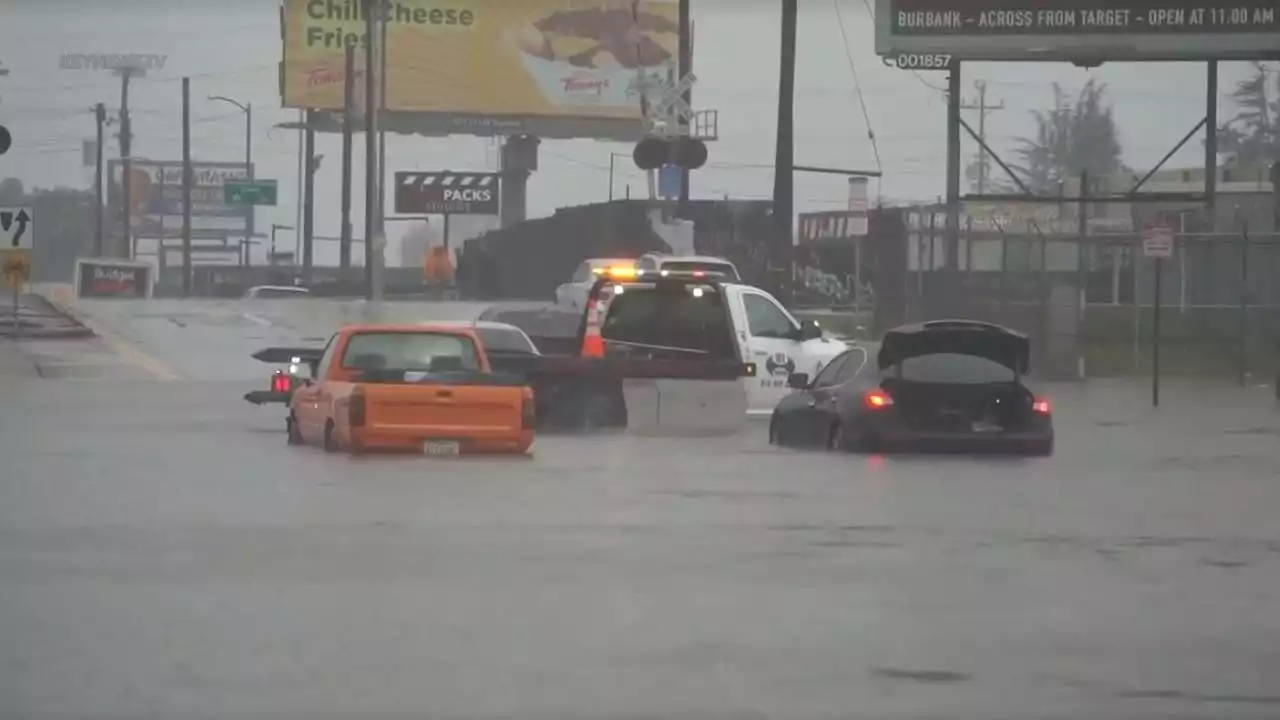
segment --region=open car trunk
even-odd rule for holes
[[[894,407],[909,427],[915,430],[929,432],[985,433],[1018,432],[1027,428],[1032,422],[1034,397],[1028,389],[1017,382],[970,384],[952,384],[924,382],[887,378],[881,383],[882,387],[894,400]]]
[[[1030,366],[1030,341],[1025,335],[1001,326],[971,320],[940,320],[899,327],[887,331],[878,354],[878,364],[883,375],[882,388],[893,398],[896,411],[912,429],[928,432],[977,432],[984,433],[1017,432],[1027,428],[1033,422],[1035,397],[1019,380]]]

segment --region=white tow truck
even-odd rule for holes
[[[545,352],[553,345],[581,355],[659,357],[685,364],[741,363],[752,366],[752,372],[737,376],[739,404],[750,415],[768,415],[789,392],[788,376],[801,372],[813,377],[831,360],[848,348],[844,341],[828,337],[814,321],[798,321],[772,294],[750,285],[726,281],[720,273],[697,270],[636,271],[629,268],[622,272],[601,271],[583,299],[584,311],[576,314],[562,306],[554,323],[548,313],[538,313],[538,328],[524,327]],[[498,312],[487,318],[519,325],[534,323],[526,311]],[[550,335],[551,324],[561,328],[555,336]]]

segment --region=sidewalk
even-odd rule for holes
[[[57,308],[45,298],[35,294],[23,294],[18,297],[16,312],[11,300],[0,300],[0,338],[31,338],[49,339],[56,338],[77,338],[92,337],[94,332],[78,320]]]

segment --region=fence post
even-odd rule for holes
[[[1145,264],[1145,257],[1143,252],[1141,238],[1135,235],[1131,252],[1133,271],[1133,295],[1132,299],[1133,319],[1133,371],[1136,376],[1141,370],[1141,313],[1143,306],[1141,299],[1141,277]]]
[[[1240,288],[1239,301],[1240,305],[1239,354],[1238,381],[1241,388],[1246,386],[1248,371],[1249,332],[1249,274],[1248,270],[1250,238],[1247,219],[1242,224],[1241,233]]]

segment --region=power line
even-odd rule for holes
[[[866,126],[869,141],[872,147],[876,162],[877,172],[883,172],[883,166],[878,145],[863,92],[856,63],[854,59],[840,8],[840,0],[832,0],[848,64],[853,77],[854,85]]]
[[[978,79],[974,84],[978,94],[978,99],[976,103],[966,103],[962,101],[961,110],[976,110],[979,114],[978,134],[979,144],[977,159],[977,176],[976,190],[978,194],[985,193],[988,167],[987,163],[986,136],[986,117],[989,113],[1006,108],[1002,100],[997,104],[988,104],[987,99],[987,82]]]

